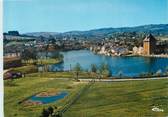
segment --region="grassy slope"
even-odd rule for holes
[[[4,86],[4,105],[5,117],[38,117],[41,112],[43,108],[43,107],[47,107],[50,105],[55,105],[58,107],[60,107],[69,99],[76,93],[76,91],[80,89],[83,85],[73,85],[72,86],[73,82],[72,80],[63,80],[53,79],[53,80],[46,78],[37,78],[33,77],[35,78],[26,78],[18,79],[14,80],[14,84],[15,82],[16,86]],[[68,91],[69,93],[69,94],[66,98],[59,101],[57,101],[53,103],[36,106],[25,107],[22,105],[18,104],[19,101],[23,100],[23,99],[32,95],[38,92],[48,90],[53,88],[61,91],[64,90]],[[5,81],[5,84],[7,84],[8,81]],[[69,88],[70,85],[73,88]]]
[[[12,70],[17,71],[24,73],[28,73],[37,72],[37,67],[34,65],[26,65],[28,66],[24,66],[13,68],[12,69]]]
[[[168,114],[168,80],[166,79],[164,80],[159,80],[141,81],[137,81],[117,82],[95,83],[76,103],[66,112],[64,117],[112,117],[110,116],[117,117],[166,117]],[[151,110],[152,106],[156,106],[159,105],[158,107],[164,109],[164,112],[154,112]]]
[[[27,74],[27,76],[32,77],[42,77],[57,78],[72,78],[76,77],[76,74],[73,72],[49,72],[39,73],[40,72],[37,73]],[[79,78],[96,78],[96,74],[84,72],[80,72],[79,74]]]
[[[39,59],[37,60],[37,64],[55,64],[60,62],[62,61],[58,59],[48,58],[46,59]],[[33,64],[34,60],[30,59],[32,60],[27,61],[29,62],[26,61],[26,63],[23,59],[22,62],[22,63],[27,64]]]

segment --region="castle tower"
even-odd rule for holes
[[[156,44],[156,39],[151,35],[153,34],[149,34],[143,41],[143,45],[144,51],[143,53],[146,55],[148,55],[155,54]]]

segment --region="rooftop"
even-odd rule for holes
[[[155,37],[151,34],[150,34],[147,36],[146,37],[143,41],[147,42],[152,41],[156,41]]]

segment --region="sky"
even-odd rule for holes
[[[3,31],[6,32],[10,30],[17,30],[21,33],[34,32],[62,32],[78,30],[86,30],[102,28],[113,27],[127,27],[149,24],[168,24],[168,0],[4,0],[3,7]]]

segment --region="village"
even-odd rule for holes
[[[39,37],[35,37],[23,35],[23,36],[18,34],[20,33],[16,31],[9,31],[9,33],[5,33],[4,36],[4,57],[15,56],[19,56],[21,53],[21,49],[22,51],[25,47],[28,48],[38,48],[44,50],[47,48],[47,50],[51,51],[55,51],[64,50],[64,51],[73,50],[88,49],[98,54],[101,54],[109,56],[119,56],[142,55],[167,55],[168,51],[167,46],[168,48],[168,39],[164,40],[160,40],[156,38],[151,34],[146,34],[144,39],[141,37],[140,39],[136,39],[136,37],[129,37],[130,38],[134,38],[132,40],[128,39],[129,38],[127,36],[121,38],[127,38],[125,39],[121,39],[117,37],[113,38],[106,38],[99,40],[92,39],[94,40],[79,39],[74,37],[72,38],[55,38],[51,36],[47,38],[41,36]],[[16,33],[11,33],[11,32],[15,32]],[[135,41],[140,40],[137,42]]]
[[[168,57],[168,41],[157,41],[157,40],[152,34],[148,34],[143,41],[139,46],[135,46],[135,45],[130,48],[128,45],[128,43],[132,43],[131,42],[119,41],[116,40],[112,41],[102,41],[100,45],[94,45],[90,47],[90,50],[98,54],[101,54],[109,56],[147,56],[164,57]]]

